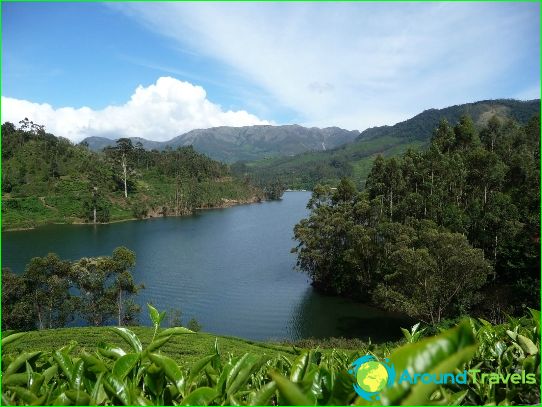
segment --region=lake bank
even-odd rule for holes
[[[308,214],[306,205],[311,196],[310,192],[286,192],[281,201],[265,201],[258,205],[239,205],[228,208],[200,210],[189,216],[160,218],[100,225],[48,225],[29,231],[2,232],[2,247],[3,267],[9,267],[16,273],[21,273],[32,257],[46,255],[50,252],[58,253],[61,258],[73,260],[81,258],[108,255],[118,246],[125,246],[136,253],[135,281],[146,285],[138,296],[136,301],[143,306],[149,301],[162,310],[180,309],[184,323],[194,316],[207,332],[266,341],[296,340],[304,338],[355,337],[376,342],[394,340],[401,336],[400,327],[408,327],[410,322],[403,317],[343,298],[326,296],[314,291],[307,275],[295,271],[296,256],[289,251],[294,245],[293,226]],[[148,324],[148,318],[142,314],[141,323]]]
[[[263,202],[267,200],[255,195],[248,199],[241,200],[222,198],[222,202],[220,204],[203,207],[196,207],[191,211],[193,212],[177,214],[163,214],[156,211],[151,211],[149,215],[141,217],[114,218],[106,222],[98,222],[94,223],[90,222],[85,222],[78,218],[72,218],[71,222],[69,217],[62,221],[47,221],[31,226],[4,226],[4,222],[2,221],[2,232],[22,231],[31,230],[47,225],[104,225],[132,221],[149,219],[167,217],[180,217],[193,215],[194,211],[213,209],[222,209],[240,205],[244,205]]]

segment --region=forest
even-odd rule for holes
[[[104,222],[126,219],[189,214],[197,208],[228,206],[235,203],[254,202],[266,198],[265,192],[246,181],[232,176],[228,166],[198,153],[191,147],[147,151],[137,142],[134,146],[130,139],[119,139],[114,147],[109,147],[98,153],[90,151],[84,143],[75,145],[70,141],[47,133],[44,127],[25,119],[17,126],[8,122],[2,124],[2,228],[26,228],[47,223]]]
[[[469,116],[463,116],[454,126],[443,119],[434,131],[429,148],[422,152],[409,150],[400,156],[389,158],[378,157],[374,162],[363,191],[359,191],[351,180],[344,178],[336,188],[317,185],[309,202],[310,216],[296,224],[295,237],[299,244],[293,250],[297,255],[297,267],[310,276],[316,288],[327,293],[357,298],[394,311],[398,311],[430,324],[467,315],[482,317],[494,322],[501,322],[506,314],[522,314],[525,305],[539,310],[540,284],[539,188],[540,182],[540,116],[536,115],[525,125],[493,117],[482,130],[477,130]]]

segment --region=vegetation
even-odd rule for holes
[[[115,346],[103,343],[87,348],[78,347],[75,342],[53,350],[35,350],[27,346],[21,353],[11,353],[27,340],[26,333],[11,334],[2,338],[2,404],[75,405],[330,405],[368,404],[354,393],[354,378],[348,374],[349,364],[369,350],[361,349],[357,352],[291,349],[251,345],[250,352],[240,355],[248,345],[239,340],[231,352],[223,350],[222,343],[231,344],[231,339],[217,338],[210,350],[189,365],[166,351],[174,341],[180,349],[189,348],[194,336],[201,341],[203,336],[180,327],[160,329],[164,314],[149,306],[154,328],[147,330],[147,340],[143,341],[132,331],[125,328],[110,328],[118,337]],[[378,358],[388,357],[398,372],[442,374],[470,370],[471,377],[466,384],[396,383],[381,392],[378,404],[412,405],[537,404],[540,400],[540,313],[531,309],[531,316],[510,320],[505,324],[494,326],[483,320],[467,320],[435,337],[422,338],[409,333],[406,344],[391,350],[371,352]],[[507,380],[479,380],[482,373],[500,375]],[[533,380],[519,381],[509,378],[520,371]]]
[[[148,151],[143,149],[141,143],[135,145],[128,139],[119,139],[115,146],[98,153],[90,151],[85,145],[74,145],[68,140],[48,134],[43,127],[26,120],[17,128],[10,122],[2,124],[2,228],[22,228],[56,222],[104,222],[145,217],[189,214],[196,208],[218,207],[238,202],[250,202],[263,199],[263,192],[250,184],[232,177],[227,165],[215,161],[194,151],[192,147],[180,147],[176,150]]]
[[[123,247],[119,247],[114,250],[112,255],[95,258],[83,258],[73,262],[62,260],[55,254],[50,254],[45,257],[32,259],[23,274],[17,275],[6,269],[2,269],[2,330],[11,329],[25,330],[63,327],[68,322],[78,318],[85,320],[89,325],[100,326],[115,321],[119,326],[136,324],[140,308],[132,299],[143,286],[135,283],[132,276],[132,271],[135,265],[135,253]]]
[[[135,137],[131,139],[134,144],[140,142],[145,149],[164,150],[168,148],[176,149],[180,146],[192,145],[199,152],[207,155],[216,160],[231,163],[242,160],[258,160],[266,157],[281,156],[290,156],[306,151],[319,151],[336,147],[342,144],[352,141],[359,135],[359,131],[350,131],[334,127],[322,128],[309,128],[296,125],[283,125],[279,126],[265,125],[255,125],[251,126],[235,127],[224,126],[193,130],[176,137],[168,141],[160,142],[143,139]],[[100,151],[106,147],[115,145],[115,140],[99,137],[89,137],[84,140],[93,151]]]
[[[390,157],[404,153],[408,149],[420,149],[426,147],[434,129],[443,117],[450,123],[456,123],[462,115],[468,115],[473,118],[475,124],[478,129],[485,127],[491,117],[495,116],[504,122],[511,120],[523,124],[540,111],[540,99],[524,102],[513,100],[492,100],[453,106],[443,109],[429,109],[412,118],[394,125],[370,128],[362,132],[355,141],[324,151],[309,151],[293,156],[282,156],[262,158],[256,161],[243,161],[232,166],[232,171],[237,174],[251,177],[256,182],[267,183],[273,180],[279,180],[288,188],[312,190],[316,184],[336,184],[342,177],[348,177],[353,179],[358,188],[363,188],[376,156]]]
[[[540,147],[539,143],[540,119],[537,115],[524,126],[491,118],[486,127],[478,131],[468,116],[464,116],[453,128],[443,119],[435,131],[429,149],[423,152],[408,151],[398,158],[377,157],[368,177],[365,190],[361,193],[351,181],[343,179],[336,189],[317,185],[308,206],[312,215],[295,226],[295,237],[300,243],[293,251],[297,253],[299,269],[309,274],[317,288],[330,293],[366,299],[386,308],[406,313],[421,320],[432,323],[472,312],[496,322],[504,311],[512,314],[521,310],[521,303],[539,309],[540,270],[539,221]]]

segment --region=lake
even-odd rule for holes
[[[26,231],[2,232],[2,265],[20,274],[31,258],[53,252],[68,260],[110,254],[115,247],[123,245],[136,252],[135,282],[146,285],[137,298],[138,303],[152,302],[159,310],[181,309],[184,323],[194,316],[206,332],[236,336],[257,340],[277,340],[335,336],[369,338],[375,342],[397,339],[401,336],[399,327],[409,325],[403,317],[344,299],[322,295],[314,291],[307,276],[294,270],[296,256],[289,251],[294,247],[293,226],[308,214],[306,207],[311,192],[286,192],[282,200],[233,207],[224,209],[202,210],[192,216],[160,218],[100,225],[49,225]],[[150,324],[144,307],[140,319],[141,324]]]

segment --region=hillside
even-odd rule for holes
[[[363,131],[355,141],[327,151],[302,153],[293,157],[278,157],[243,163],[236,163],[232,168],[234,172],[240,175],[249,175],[258,182],[266,182],[279,179],[291,188],[312,189],[316,183],[335,182],[340,178],[346,176],[354,178],[359,186],[363,185],[371,167],[372,162],[377,155],[390,156],[399,154],[409,148],[421,148],[426,145],[439,121],[444,118],[450,123],[456,123],[462,115],[470,115],[478,128],[484,126],[491,117],[495,115],[503,120],[511,119],[524,125],[534,115],[540,112],[540,99],[528,101],[506,100],[490,100],[453,106],[442,109],[429,109],[403,122],[390,126],[375,127]]]
[[[205,355],[214,348],[215,340],[217,340],[221,350],[226,353],[231,352],[234,356],[239,356],[247,352],[272,356],[284,355],[290,357],[295,354],[291,346],[284,346],[261,342],[256,342],[240,338],[216,335],[200,332],[198,333],[177,336],[172,338],[162,349],[165,354],[181,362],[184,366],[189,366]],[[82,349],[89,350],[97,347],[99,343],[104,342],[123,347],[125,342],[108,327],[78,327],[76,328],[65,328],[30,331],[21,340],[10,346],[7,351],[11,353],[30,352],[38,349],[46,352],[56,350],[69,343],[73,340],[77,342],[77,347],[73,350],[77,355]],[[141,326],[129,327],[140,339],[144,346],[151,342],[154,328]]]
[[[2,131],[2,228],[26,228],[48,223],[106,222],[126,219],[189,214],[196,208],[221,207],[239,203],[259,201],[264,197],[262,191],[231,176],[228,166],[196,152],[190,147],[160,152],[150,152],[135,148],[128,140],[101,153],[92,152],[85,147],[47,133],[42,127],[29,122],[17,129],[12,123],[3,123]]]
[[[354,140],[360,135],[359,131],[349,131],[336,127],[322,128],[308,128],[296,125],[273,126],[260,125],[256,126],[234,127],[218,127],[193,130],[165,142],[158,142],[137,138],[132,138],[133,145],[140,141],[144,149],[150,150],[154,149],[163,150],[168,147],[174,148],[191,145],[199,152],[206,154],[212,158],[221,161],[230,163],[242,160],[256,160],[268,157],[283,156],[290,156],[308,151],[321,151],[334,148]],[[92,151],[100,151],[106,147],[114,145],[116,141],[101,137],[90,137],[83,140]]]

